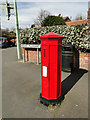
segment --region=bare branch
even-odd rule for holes
[[[40,26],[42,22],[44,19],[45,18],[49,15],[50,15],[50,12],[46,10],[42,10],[41,8],[41,11],[40,11],[38,16],[37,17],[34,21],[34,24],[38,26]]]

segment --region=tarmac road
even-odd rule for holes
[[[86,72],[83,70],[78,71],[74,73],[71,75],[70,73],[62,72],[62,94],[65,94],[65,98],[61,105],[58,107],[54,107],[51,109],[50,109],[39,102],[38,98],[40,93],[40,66],[35,64],[25,63],[23,63],[19,61],[17,61],[16,48],[17,47],[10,47],[12,48],[3,49],[2,52],[2,97],[2,110],[3,118],[88,118],[88,72]]]

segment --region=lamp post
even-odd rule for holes
[[[21,59],[21,51],[20,47],[19,34],[19,30],[18,19],[17,6],[16,0],[14,2],[15,17],[16,28],[16,32],[17,44],[17,53],[18,59]]]

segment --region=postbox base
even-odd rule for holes
[[[42,94],[40,94],[40,102],[45,105],[48,106],[50,104],[54,105],[60,103],[64,100],[65,96],[60,96],[59,98],[55,99],[49,100],[43,97],[42,98]]]

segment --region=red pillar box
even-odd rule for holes
[[[64,36],[56,34],[52,32],[45,34],[39,37],[41,41],[41,90],[40,99],[43,103],[47,104],[56,103],[62,99],[61,96],[61,78],[62,62],[62,41],[64,38]]]

